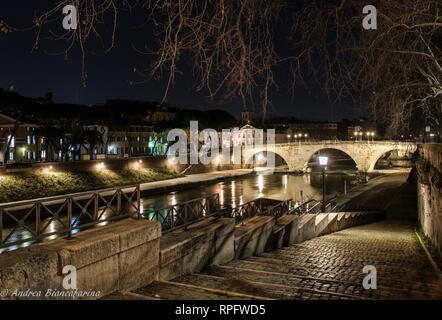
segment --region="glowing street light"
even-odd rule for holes
[[[320,166],[322,166],[324,169],[326,165],[327,167],[328,161],[328,157],[326,156],[319,156],[318,158]]]
[[[318,156],[319,164],[322,168],[322,173],[323,191],[323,195],[322,208],[322,212],[326,212],[325,193],[325,169],[328,163],[328,157],[326,156]]]

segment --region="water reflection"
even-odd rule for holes
[[[263,174],[251,175],[245,178],[236,179],[226,182],[221,182],[190,189],[175,192],[170,194],[156,195],[142,198],[141,202],[145,210],[152,210],[162,208],[172,204],[182,202],[216,193],[220,194],[220,204],[234,207],[255,199],[262,197],[277,199],[281,200],[292,199],[296,201],[300,201],[300,195],[299,193],[302,189],[304,200],[310,198],[321,199],[322,195],[322,177],[320,173],[311,173],[303,175],[277,174],[267,175]],[[342,193],[344,189],[344,180],[346,180],[348,185],[356,178],[352,175],[329,173],[326,176],[326,193],[329,195],[337,193]]]
[[[258,198],[260,198],[264,197],[264,195],[262,191],[263,191],[264,187],[264,175],[262,174],[258,174],[258,185],[259,191]]]

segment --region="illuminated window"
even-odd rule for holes
[[[8,141],[10,141],[10,148],[15,148],[15,137],[10,135],[8,135]]]

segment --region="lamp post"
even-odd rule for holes
[[[326,212],[325,193],[325,187],[326,189],[325,182],[325,169],[327,165],[328,161],[328,157],[326,156],[318,156],[319,164],[322,168],[322,177],[323,191],[322,189],[323,196],[322,207],[322,211],[323,213]]]

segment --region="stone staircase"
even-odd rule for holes
[[[382,235],[377,232],[376,226],[384,222],[378,222],[363,226],[347,229],[290,246],[231,261],[221,265],[211,265],[198,272],[182,275],[170,281],[155,281],[148,286],[124,293],[120,292],[110,295],[106,299],[161,299],[184,300],[233,300],[255,299],[259,300],[276,299],[360,300],[383,299],[442,299],[442,289],[441,282],[427,264],[425,258],[414,252],[414,244],[407,242],[402,238],[395,238],[397,231],[393,230],[391,234]],[[378,277],[378,290],[365,290],[362,286],[363,277],[362,268],[369,262],[377,267]],[[373,236],[365,233],[372,232]],[[385,237],[389,241],[382,241]]]

